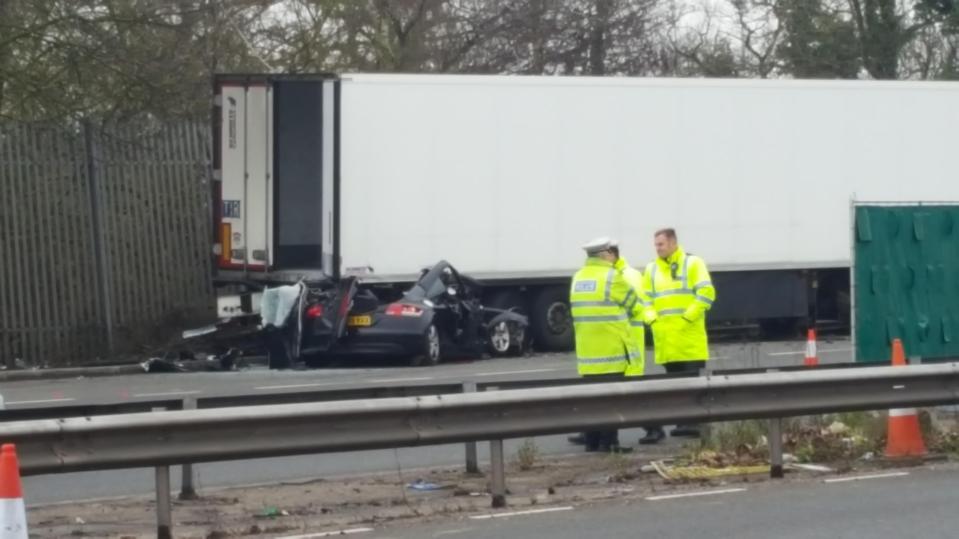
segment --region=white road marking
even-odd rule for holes
[[[434,538],[465,533],[475,530],[477,528],[459,528],[461,529],[446,530],[437,532],[432,535]]]
[[[895,472],[893,473],[879,474],[850,477],[826,479],[823,481],[826,483],[837,483],[863,480],[898,477],[909,476],[909,472]]]
[[[502,518],[514,516],[529,515],[572,510],[573,506],[564,506],[562,507],[547,508],[541,509],[531,510],[511,512],[487,514],[483,515],[473,515],[468,518],[478,520],[497,518]]]
[[[192,391],[176,391],[156,393],[151,393],[133,394],[132,397],[137,398],[151,398],[158,397],[179,396],[186,395],[199,394],[203,392],[198,390],[194,390]]]
[[[545,369],[533,369],[525,370],[503,371],[480,373],[474,375],[478,377],[493,376],[519,374],[537,373],[546,372],[553,372],[562,369],[552,368],[547,368]]]
[[[801,351],[773,352],[766,354],[771,357],[792,356],[804,356],[806,352],[803,350]],[[835,348],[831,349],[823,349],[818,351],[819,354],[828,353],[848,352],[852,351],[852,348]]]
[[[281,385],[260,386],[254,387],[254,390],[262,390],[285,389],[293,389],[300,388],[317,387],[333,385],[337,384],[334,382],[323,382],[321,383],[307,383],[303,384]]]
[[[20,405],[37,404],[41,404],[76,401],[76,398],[56,398],[54,399],[35,400],[15,401],[9,401],[5,403],[8,405]]]
[[[380,379],[372,379],[368,381],[371,383],[384,383],[401,382],[422,381],[433,380],[435,377],[413,377],[411,378],[402,378]]]
[[[335,530],[326,532],[322,532],[310,534],[278,537],[277,539],[313,539],[336,536],[370,532],[375,530],[372,528],[352,528],[354,529]]]
[[[656,501],[690,497],[695,497],[743,492],[747,490],[746,488],[732,488],[734,489],[729,489],[706,491],[702,491],[655,496],[646,497],[645,499],[649,501]]]

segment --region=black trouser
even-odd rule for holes
[[[672,374],[692,372],[697,373],[705,367],[706,361],[679,361],[675,362],[670,362],[663,364],[667,373]],[[648,432],[653,432],[662,431],[662,426],[654,426],[652,427],[643,427]]]
[[[618,436],[618,429],[606,430],[588,431],[584,432],[585,444],[586,450],[608,449],[608,448],[619,445]],[[615,373],[613,374],[591,375],[582,375],[591,379],[607,379],[610,381],[623,381],[625,376],[621,373]]]
[[[677,362],[671,362],[663,364],[667,372],[668,373],[698,372],[705,367],[706,361],[679,361]]]

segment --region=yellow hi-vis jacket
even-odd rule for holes
[[[715,290],[705,262],[699,257],[688,255],[680,248],[666,260],[659,258],[649,264],[643,276],[643,291],[653,304],[644,311],[645,322],[651,326],[654,342],[656,364],[685,361],[709,360],[708,343],[705,326],[705,316],[715,300]]]
[[[642,307],[638,294],[627,282],[620,271],[611,263],[591,256],[573,278],[570,290],[570,303],[574,324],[577,362],[579,375],[592,375],[625,373],[632,362],[641,362],[643,358],[642,350],[637,344],[630,323],[631,316],[642,316]]]
[[[625,372],[625,376],[640,376],[644,375],[645,359],[645,327],[642,310],[635,310],[630,313],[630,325],[640,351],[640,360],[630,363]],[[643,275],[641,271],[629,265],[625,259],[620,257],[614,265],[615,268],[621,271],[624,278],[638,295],[640,304],[645,309],[651,305],[643,290]]]

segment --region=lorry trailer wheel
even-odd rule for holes
[[[533,302],[530,315],[530,322],[535,344],[542,349],[552,351],[567,351],[573,349],[574,339],[572,318],[567,296],[568,292],[565,287],[549,287],[541,290],[536,296]]]

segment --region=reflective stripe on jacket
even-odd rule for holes
[[[610,263],[598,258],[589,258],[584,266],[573,277],[570,290],[570,304],[574,325],[578,371],[580,375],[592,375],[618,373],[625,373],[632,362],[641,361],[642,354],[629,323],[631,316],[641,316],[642,307],[638,294],[627,282],[622,273]]]

